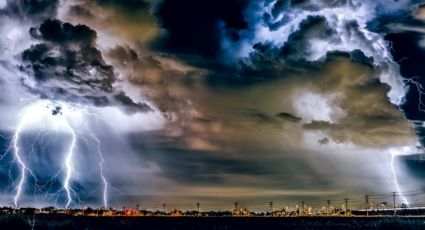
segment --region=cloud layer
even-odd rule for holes
[[[0,39],[0,74],[0,88],[17,90],[13,97],[19,104],[11,110],[12,100],[5,94],[0,101],[10,119],[3,125],[5,137],[9,135],[8,123],[20,109],[36,99],[60,100],[87,108],[94,116],[86,120],[83,131],[100,137],[111,188],[116,197],[111,199],[114,204],[130,203],[142,199],[189,200],[192,196],[212,201],[219,191],[227,195],[219,198],[228,201],[242,196],[257,201],[264,199],[299,199],[302,195],[324,200],[326,196],[343,197],[348,193],[354,196],[364,192],[388,192],[394,189],[389,162],[391,150],[415,146],[417,139],[423,140],[422,87],[423,72],[419,67],[423,54],[423,8],[414,1],[401,0],[392,2],[349,0],[292,1],[278,0],[251,1],[139,0],[112,1],[106,0],[49,1],[37,0],[8,1],[0,11],[0,20],[5,20],[0,29],[6,35]],[[95,158],[90,147],[81,147],[82,168],[88,171]],[[87,178],[87,191],[99,185]],[[402,174],[400,180],[414,183],[408,175]],[[85,194],[88,201],[97,202],[94,194]]]

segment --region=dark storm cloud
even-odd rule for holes
[[[329,143],[330,142],[328,138],[323,138],[319,140],[318,141],[320,145],[325,145]]]
[[[360,50],[355,50],[350,52],[349,51],[349,55],[351,59],[355,62],[363,64],[368,65],[371,67],[372,67],[374,62],[373,57],[368,57]]]
[[[302,119],[308,111],[308,101],[299,102],[302,106],[298,113],[279,113],[275,116],[301,124],[306,131],[320,131],[328,135],[328,139],[338,143],[352,143],[362,146],[386,146],[394,144],[396,138],[398,143],[404,143],[412,137],[410,128],[397,107],[389,102],[386,96],[389,89],[387,85],[380,83],[376,76],[379,72],[358,50],[350,53],[335,52],[329,54],[322,60],[307,63],[303,61],[293,62],[291,69],[282,56],[277,56],[276,60],[272,61],[259,58],[247,66],[252,77],[260,75],[270,81],[278,79],[286,80],[289,87],[295,89],[309,81],[308,89],[321,95],[335,95],[327,105],[335,111],[341,111],[341,115],[333,120],[314,120]],[[265,113],[253,113],[253,119],[259,120],[270,123],[273,119]],[[302,94],[290,100],[299,101]],[[251,56],[261,56],[264,51],[262,51]],[[327,108],[315,108],[316,113],[321,113],[320,109]],[[363,99],[368,97],[367,104]],[[291,83],[295,76],[296,81]],[[401,127],[395,130],[394,126]],[[268,70],[265,74],[264,68]]]
[[[338,37],[331,37],[336,34],[335,30],[331,28],[324,17],[316,16],[310,16],[304,20],[300,25],[298,30],[290,35],[287,41],[280,51],[280,56],[290,60],[297,60],[302,59],[311,55],[309,52],[310,50],[308,47],[310,46],[309,41],[312,38],[321,39],[325,39],[332,43],[332,40],[338,39]]]
[[[239,42],[252,39],[257,31],[255,27],[259,23],[267,25],[270,31],[274,31],[285,25],[293,19],[290,14],[294,12],[306,11],[315,12],[326,8],[349,7],[356,11],[362,4],[349,0],[298,1],[282,0],[272,1],[268,0],[264,1],[241,1],[237,0],[227,1],[202,1],[188,0],[184,1],[166,0],[160,3],[156,10],[156,14],[162,27],[166,30],[166,34],[161,39],[156,42],[156,47],[181,54],[193,54],[211,58],[215,58],[225,53],[233,54],[235,48],[240,44]],[[326,21],[320,21],[320,16],[316,16],[314,20],[309,19],[302,25],[305,27],[313,27],[311,32],[313,37],[318,35],[320,39],[328,38],[332,33],[332,28],[326,25]],[[293,51],[293,54],[304,51],[303,46],[307,44],[298,41],[292,49],[292,44],[286,45],[287,52]],[[302,28],[293,39],[298,40],[304,33]],[[271,11],[258,15],[265,7],[270,7]],[[230,60],[220,60],[219,62],[227,63]],[[351,26],[347,23],[347,29]]]
[[[47,18],[54,17],[56,14],[57,8],[59,4],[59,0],[8,0],[7,5],[4,9],[0,9],[0,15],[4,14],[5,15],[17,17],[23,19],[39,20],[43,20]]]
[[[301,44],[293,44],[295,46],[291,48],[292,44],[287,44],[282,49],[274,47],[269,44],[261,44],[259,43],[254,46],[254,51],[250,54],[250,58],[244,60],[239,63],[239,72],[232,77],[228,77],[223,83],[256,83],[268,80],[290,76],[297,74],[304,76],[305,74],[310,72],[319,71],[326,62],[333,58],[338,57],[349,59],[353,62],[373,68],[373,57],[366,57],[362,51],[356,50],[349,52],[343,52],[335,51],[329,52],[322,59],[315,61],[309,61],[305,60],[305,56],[300,52],[294,52],[294,50],[300,48]],[[220,80],[220,76],[215,76],[215,81]],[[306,45],[305,40],[301,40],[303,44]],[[286,55],[282,55],[284,51]]]
[[[284,26],[288,24],[292,19],[289,13],[292,11],[296,11],[313,12],[322,10],[326,8],[333,8],[340,7],[349,6],[355,10],[360,4],[353,3],[353,1],[349,0],[328,0],[316,1],[294,0],[281,0],[273,1],[268,0],[264,1],[252,1],[250,4],[256,6],[249,10],[249,13],[254,15],[248,15],[251,23],[257,21],[255,20],[261,19],[265,25],[267,25],[270,31],[275,31]],[[324,34],[331,32],[329,26],[324,25],[320,20],[313,22],[303,22],[304,26],[308,27],[313,26],[314,28],[314,24],[323,24],[320,26],[325,26],[324,30],[320,30],[316,31],[316,35],[321,36]],[[255,17],[255,11],[265,7],[271,7],[270,12],[264,12],[261,18]],[[296,39],[297,36],[299,37],[302,32],[298,32],[298,35],[294,34]],[[321,16],[314,16],[317,20]],[[317,33],[323,33],[321,35]]]
[[[313,10],[317,10],[322,8],[331,7],[337,7],[342,6],[348,4],[352,6],[355,6],[355,2],[354,4],[352,0],[323,0],[315,2],[310,1],[306,0],[293,0],[289,1],[293,7],[300,8],[307,10],[309,9]],[[281,0],[283,1],[277,1],[280,2],[285,2],[285,0]]]
[[[231,109],[232,112],[237,113],[247,118],[251,121],[255,122],[258,125],[272,125],[276,127],[276,128],[280,126],[283,122],[288,122],[299,123],[303,120],[301,118],[294,115],[290,113],[285,112],[281,112],[274,115],[263,111],[259,109],[248,108],[242,109],[240,108],[238,109],[234,108],[236,109]]]
[[[145,112],[152,111],[151,107],[145,103],[139,103],[135,102],[128,96],[127,96],[125,92],[121,91],[112,96],[114,97],[113,98],[123,105],[125,110],[126,111],[130,113],[139,112]]]
[[[308,148],[303,141],[312,133],[319,133],[317,139],[304,141],[314,142],[319,154],[338,143],[353,143],[356,147],[377,149],[400,144],[411,143],[412,137],[409,127],[396,107],[391,104],[386,96],[390,87],[379,82],[374,72],[379,70],[373,66],[374,59],[358,49],[351,52],[332,52],[316,61],[307,61],[311,53],[309,42],[318,38],[332,45],[340,42],[336,29],[331,26],[327,18],[319,16],[307,17],[296,32],[289,36],[288,42],[278,46],[270,42],[262,41],[253,46],[254,52],[247,58],[242,60],[239,67],[225,68],[216,64],[222,52],[223,39],[232,40],[232,34],[235,43],[251,36],[251,14],[245,17],[243,6],[232,12],[244,26],[228,26],[222,10],[217,10],[210,2],[174,1],[165,0],[158,8],[157,15],[165,33],[156,42],[155,51],[165,51],[166,55],[146,55],[135,48],[123,46],[111,50],[108,55],[115,58],[116,63],[129,72],[131,82],[143,88],[145,94],[154,101],[162,111],[175,115],[159,137],[149,139],[138,136],[131,141],[139,151],[145,161],[158,163],[161,176],[184,185],[208,184],[231,186],[226,180],[242,184],[285,189],[305,186],[328,186],[336,171],[329,170],[330,163],[321,163],[304,156],[302,148]],[[293,89],[302,89],[308,84],[311,90],[320,96],[337,95],[336,99],[328,103],[329,108],[345,111],[344,116],[333,121],[310,121],[304,118],[304,110],[294,111],[292,101],[297,101],[301,95],[293,96]],[[350,40],[362,42],[362,48],[375,43],[366,39],[357,22],[346,22],[344,30]],[[192,69],[182,71],[163,57],[206,69],[207,78]],[[306,2],[297,1],[293,3],[312,11],[320,9]],[[323,1],[331,8],[349,1]],[[315,166],[328,170],[327,177],[318,176]],[[285,10],[284,6],[276,7],[274,18]],[[294,160],[295,155],[302,155],[306,159]],[[250,177],[242,183],[238,176]],[[285,23],[270,25],[277,29]],[[264,15],[257,20],[268,20]],[[228,50],[235,49],[229,45]]]
[[[192,184],[212,184],[223,183],[225,179],[225,175],[229,175],[234,174],[259,176],[272,173],[267,167],[248,161],[241,159],[222,156],[219,153],[186,150],[182,149],[172,149],[163,148],[159,149],[150,149],[150,152],[153,152],[150,157],[145,158],[145,160],[152,161],[162,166],[162,172],[164,177],[171,178],[177,181]]]
[[[73,5],[75,6],[71,6],[69,10],[69,14],[75,16],[86,18],[90,18],[92,19],[94,18],[94,14],[86,7],[82,5]]]
[[[276,119],[263,111],[262,111],[258,109],[233,109],[236,113],[240,113],[241,115],[245,116],[259,124],[272,124],[276,122]]]
[[[279,0],[275,1],[271,0],[267,0],[263,1],[259,1],[263,5],[268,5],[272,3],[272,8],[271,15],[265,16],[271,18],[271,17],[276,18],[280,15],[279,14],[290,9],[293,9],[305,11],[317,11],[328,8],[334,8],[348,6],[354,10],[358,9],[366,1],[344,0],[320,0],[316,1],[304,0]],[[396,13],[401,13],[400,10],[404,12],[409,5],[421,2],[420,0],[378,0],[374,2],[376,7],[379,7],[380,11],[376,12],[378,16],[379,15],[387,15],[392,14],[396,11]],[[392,4],[392,6],[388,6],[388,4]],[[286,19],[284,16],[282,20]]]
[[[185,90],[181,90],[194,84],[193,78],[200,73],[200,71],[175,61],[171,55],[164,54],[158,55],[149,55],[137,53],[136,50],[128,46],[117,46],[108,51],[107,54],[115,66],[121,70],[123,74],[126,74],[126,78],[133,84],[143,88],[144,92],[143,93],[156,103],[157,108],[164,112],[171,112],[177,110],[186,110],[182,108],[187,108],[187,101],[182,98],[180,94],[186,94]]]
[[[40,26],[31,28],[30,32],[31,36],[41,42],[25,50],[22,54],[22,59],[24,63],[21,68],[29,75],[33,77],[30,81],[34,81],[35,85],[25,82],[29,90],[43,98],[63,100],[72,102],[91,103],[95,105],[102,106],[110,105],[115,101],[124,106],[127,111],[131,112],[152,110],[145,103],[136,103],[125,94],[114,89],[113,84],[116,80],[113,67],[105,62],[100,51],[95,47],[97,33],[86,25],[74,25],[56,20],[49,20],[43,22]]]
[[[281,46],[275,46],[274,41],[266,40],[251,44],[258,31],[257,26],[266,25],[270,31],[274,31],[288,24],[293,19],[293,14],[303,11],[308,12],[317,12],[326,8],[346,7],[355,11],[364,3],[355,3],[351,0],[295,1],[286,0],[270,1],[240,1],[236,0],[228,1],[205,1],[201,2],[189,0],[182,2],[174,0],[164,0],[154,9],[160,25],[166,31],[154,43],[153,48],[156,50],[175,53],[184,62],[213,71],[215,75],[211,82],[231,79],[237,82],[248,76],[252,75],[260,76],[256,72],[252,73],[249,68],[251,63],[260,60],[266,62],[283,62],[287,64],[286,71],[302,69],[310,64],[306,60],[312,55],[311,40],[322,40],[334,45],[341,44],[340,34],[332,27],[324,16],[311,16],[304,18],[296,31],[289,36],[288,41]],[[373,50],[373,42],[361,32],[357,21],[344,21],[343,33],[350,39],[360,43],[368,49]],[[373,58],[365,55],[363,51],[352,52],[352,58],[362,62],[373,63]],[[240,60],[237,54],[241,48],[247,49],[252,48],[253,52],[249,54],[247,58]],[[261,77],[269,75],[269,70],[260,63],[257,63],[258,72],[262,72]],[[270,12],[261,13],[267,6],[271,8]],[[281,63],[274,65],[282,68]],[[252,47],[247,48],[248,43]]]
[[[302,188],[303,186],[296,182],[299,180],[308,181],[313,184],[319,185],[324,189],[330,187],[333,183],[329,178],[317,177],[318,171],[307,162],[303,160],[301,156],[295,157],[290,154],[281,152],[278,155],[281,160],[277,161],[273,158],[261,157],[254,160],[223,152],[194,150],[183,148],[176,148],[173,142],[164,141],[165,137],[158,133],[149,133],[148,135],[144,134],[135,135],[130,137],[131,143],[139,150],[144,162],[153,162],[161,166],[161,173],[157,176],[171,179],[178,182],[184,186],[205,185],[224,186],[255,186],[259,185],[263,188],[270,188],[274,189],[279,188],[286,190]],[[252,152],[256,155],[268,156],[277,154],[268,152],[255,152],[257,151],[265,151],[252,149],[247,151]],[[301,168],[303,169],[303,173],[295,173]],[[250,178],[244,181],[237,178]],[[211,194],[196,194],[199,195],[215,195]]]
[[[370,113],[375,114],[387,109],[396,115],[397,109],[388,107],[389,103],[385,97],[388,87],[373,87],[380,83],[376,80],[371,82],[357,78],[365,72],[356,72],[356,68],[342,68],[331,74],[329,70],[335,69],[342,63],[336,62],[323,67],[327,59],[311,63],[304,59],[308,54],[308,40],[318,37],[324,40],[335,39],[335,31],[323,17],[312,17],[305,20],[299,34],[290,38],[290,43],[280,47],[274,47],[266,42],[259,44],[249,60],[241,64],[242,68],[230,71],[213,65],[202,65],[203,61],[216,62],[222,47],[222,37],[234,38],[236,42],[248,34],[241,34],[250,26],[230,27],[226,23],[222,12],[212,10],[215,3],[195,2],[191,5],[164,2],[159,9],[167,4],[172,5],[164,16],[159,14],[160,24],[166,32],[157,43],[158,51],[166,51],[160,54],[149,53],[134,44],[118,46],[107,53],[108,57],[113,60],[114,67],[124,69],[119,73],[124,75],[162,110],[174,114],[160,136],[150,139],[138,134],[130,143],[137,143],[142,140],[159,144],[154,147],[146,147],[147,143],[134,146],[145,161],[158,163],[160,175],[184,185],[224,184],[230,186],[225,180],[233,180],[239,184],[258,185],[262,187],[287,188],[308,186],[324,186],[329,184],[329,178],[318,176],[313,165],[325,165],[316,162],[309,164],[306,159],[286,160],[303,151],[296,149],[283,152],[280,148],[287,148],[288,142],[293,142],[299,149],[302,144],[302,133],[320,131],[328,136],[328,142],[337,141],[342,132],[345,141],[352,141],[360,145],[382,146],[405,133],[391,135],[388,129],[405,130],[399,119],[391,125],[379,122],[370,129],[371,139],[380,139],[375,143],[366,142],[362,131],[369,126],[363,119]],[[348,111],[347,118],[338,124],[339,130],[324,126],[319,129],[303,128],[302,112],[296,113],[291,106],[293,88],[304,86],[306,82],[312,82],[318,92],[323,94],[344,93],[347,86],[350,89],[346,100],[333,102],[336,106]],[[351,64],[349,58],[359,63],[367,63],[370,72],[372,59],[359,51],[340,57]],[[370,97],[377,98],[370,103],[377,110],[368,109],[362,93],[373,90]],[[209,73],[206,82],[196,67],[206,67],[204,71]],[[231,12],[237,16],[239,21],[244,21],[243,10]],[[202,64],[189,69],[180,62]],[[290,76],[298,73],[299,82],[289,82]],[[358,25],[349,23],[346,30],[355,31]],[[316,141],[324,145],[327,139],[320,136]],[[238,180],[238,176],[246,176],[250,178],[245,181]],[[119,26],[133,31],[126,23]],[[277,86],[262,89],[262,85],[273,85]],[[112,3],[103,4],[97,4],[108,8]],[[275,152],[266,152],[270,149],[280,149]],[[278,99],[271,99],[272,91]],[[275,15],[280,14],[281,8],[276,10]],[[97,15],[95,10],[90,9],[91,14]],[[200,60],[196,55],[204,56],[204,60]],[[343,74],[352,72],[356,74],[346,76]],[[371,73],[367,72],[367,77],[374,78]],[[350,102],[358,106],[349,107]],[[350,86],[345,85],[345,81],[350,82]],[[379,110],[382,104],[385,109]],[[280,83],[275,79],[283,79]],[[359,36],[353,32],[353,37]],[[287,136],[293,136],[288,141]],[[331,75],[330,80],[325,77]]]
[[[114,61],[115,65],[125,69],[131,82],[143,88],[144,94],[154,102],[160,110],[174,117],[164,131],[175,145],[189,149],[215,150],[236,147],[230,146],[227,139],[239,134],[223,134],[229,127],[250,132],[252,128],[284,132],[288,129],[305,129],[297,132],[312,131],[320,131],[329,137],[328,139],[337,142],[354,143],[363,146],[386,146],[396,143],[404,143],[411,138],[409,127],[396,107],[391,104],[386,97],[389,87],[377,79],[378,70],[372,65],[373,60],[360,51],[330,53],[322,59],[315,61],[297,60],[287,60],[287,56],[281,54],[281,49],[271,46],[259,45],[251,56],[250,62],[245,63],[235,76],[229,76],[227,70],[208,69],[207,78],[201,78],[197,70],[171,61],[172,55],[166,56],[143,55],[128,46],[117,46],[107,53]],[[290,101],[297,101],[301,95],[293,96],[293,90],[300,89],[307,82],[311,83],[311,90],[321,95],[339,95],[327,105],[346,114],[343,118],[333,123],[326,121],[321,126],[304,118],[304,111],[295,112]],[[305,30],[316,31],[326,24],[321,17],[312,17],[307,20]],[[244,89],[256,95],[280,95],[278,100],[274,101],[269,100],[259,101],[257,97],[243,94]],[[304,43],[309,37],[300,37],[292,41]],[[260,88],[266,85],[273,85],[277,87],[266,90]],[[285,107],[275,106],[283,101],[287,103]],[[271,105],[268,109],[261,108],[260,104]],[[368,130],[369,136],[363,136],[364,130]],[[364,97],[372,98],[365,104]],[[217,109],[212,105],[221,105]]]
[[[223,68],[219,64],[227,64],[237,62],[240,54],[238,49],[245,49],[253,48],[258,50],[261,46],[272,46],[273,41],[266,39],[255,44],[250,44],[259,32],[258,26],[266,26],[269,31],[275,31],[302,17],[302,12],[313,14],[317,12],[320,16],[316,15],[304,18],[296,31],[290,34],[288,41],[284,43],[282,47],[273,47],[279,50],[278,54],[263,55],[268,58],[273,58],[277,55],[288,60],[295,60],[306,59],[312,53],[310,41],[315,40],[322,40],[334,45],[343,43],[339,33],[343,33],[347,40],[354,41],[369,51],[375,51],[373,45],[379,36],[373,38],[367,37],[358,22],[362,20],[344,20],[337,19],[337,14],[330,16],[321,10],[344,8],[342,12],[350,10],[354,12],[365,6],[371,8],[370,14],[376,10],[376,16],[383,17],[389,15],[399,14],[402,10],[404,13],[412,1],[392,1],[393,6],[388,6],[383,9],[387,2],[383,1],[377,1],[372,3],[347,0],[296,1],[286,0],[241,1],[237,0],[227,1],[200,1],[187,0],[182,2],[175,0],[163,0],[155,9],[155,14],[165,32],[155,41],[154,49],[179,54],[188,63],[205,66],[212,69],[217,68]],[[334,27],[330,26],[327,20],[338,21],[344,25],[341,31],[336,32]],[[361,58],[368,62],[372,61],[371,57],[363,54]],[[230,72],[231,76],[239,73]],[[296,29],[299,25],[291,25]],[[360,17],[368,17],[366,14]]]
[[[312,54],[310,40],[317,39],[323,40],[330,44],[337,44],[341,41],[334,28],[331,27],[325,17],[319,16],[309,16],[300,23],[299,29],[290,35],[284,45],[280,47],[272,45],[271,43],[258,43],[253,46],[254,51],[250,55],[250,57],[246,63],[242,63],[242,69],[249,72],[253,70],[258,70],[253,72],[254,76],[257,72],[263,72],[262,76],[268,76],[273,77],[275,71],[269,72],[278,67],[284,67],[285,72],[301,72],[305,70],[319,67],[323,60],[313,61],[307,60]],[[367,57],[361,49],[356,49],[346,52],[337,50],[328,52],[332,55],[340,55],[348,57],[356,62],[371,65],[374,63],[373,57]],[[350,37],[356,38],[357,41],[367,41],[364,34],[359,32],[358,24],[353,21],[345,25],[345,29]]]
[[[301,1],[279,0],[277,1],[252,1],[243,13],[247,23],[247,27],[239,30],[239,34],[243,34],[241,40],[245,41],[245,45],[253,42],[249,57],[244,59],[241,65],[242,69],[257,68],[263,77],[269,75],[267,66],[272,66],[268,63],[273,62],[274,66],[281,66],[283,62],[289,67],[285,69],[297,71],[310,66],[310,60],[323,59],[327,51],[332,52],[340,51],[349,53],[354,61],[383,66],[382,51],[376,48],[375,43],[380,43],[381,35],[367,33],[367,28],[363,28],[364,18],[371,18],[375,16],[380,18],[397,15],[409,8],[410,1],[394,1],[392,7],[385,7],[386,1],[375,1],[375,2],[343,0]],[[340,16],[350,11],[360,17]],[[234,46],[228,45],[227,49],[238,48],[238,42],[230,43]],[[222,44],[229,41],[223,37]],[[276,34],[277,30],[281,32],[281,37]],[[258,39],[252,39],[259,32]],[[363,15],[370,9],[369,15]],[[292,22],[300,20],[300,24]]]
[[[127,46],[126,47],[122,46],[118,46],[110,50],[108,55],[110,56],[120,64],[120,65],[125,66],[134,62],[139,60],[138,53],[137,55],[136,51],[131,48]]]
[[[302,119],[289,113],[285,112],[281,112],[275,115],[277,116],[277,117],[281,119],[293,122],[296,122],[297,123],[302,121]]]
[[[259,42],[253,45],[253,49],[248,58],[241,60],[239,67],[244,77],[253,80],[260,78],[266,79],[271,78],[280,77],[293,74],[301,74],[309,70],[319,69],[325,60],[327,55],[325,51],[322,57],[314,62],[309,59],[318,51],[311,50],[311,41],[322,40],[331,46],[341,44],[341,36],[329,23],[326,17],[322,16],[309,16],[302,20],[297,30],[289,35],[287,41],[280,46],[278,46],[269,41]],[[345,35],[362,44],[363,48],[372,50],[373,48],[368,40],[360,30],[358,23],[354,21],[345,22],[343,29]],[[371,56],[366,56],[363,50],[358,49],[348,51],[327,51],[331,55],[339,55],[347,57],[355,62],[372,66],[375,59]]]
[[[330,54],[324,63],[325,72],[311,79],[321,92],[340,92],[343,94],[337,98],[337,105],[344,111],[345,115],[336,122],[314,120],[303,125],[306,130],[320,130],[328,133],[333,140],[337,142],[351,142],[360,145],[390,145],[396,143],[386,141],[389,139],[400,141],[407,137],[411,138],[411,132],[402,115],[395,105],[390,104],[385,96],[390,87],[379,82],[379,80],[373,77],[375,69],[368,64],[358,63],[349,60],[347,54],[340,54]],[[394,128],[395,126],[404,127],[397,130]],[[368,98],[366,103],[362,100]]]
[[[30,29],[30,33],[32,37],[40,40],[44,40],[55,44],[62,45],[76,44],[85,48],[90,48],[94,47],[95,41],[97,35],[95,31],[85,25],[79,25],[81,24],[75,26],[69,23],[64,23],[58,20],[47,20],[38,27],[34,27]]]
[[[131,44],[137,47],[151,47],[151,43],[155,43],[158,38],[158,34],[163,32],[158,25],[158,20],[153,14],[156,5],[158,1],[154,0],[149,0],[145,1],[141,0],[126,0],[122,1],[104,0],[81,0],[68,4],[66,10],[67,20],[82,22],[100,31],[113,37],[120,37],[124,42],[120,45]]]

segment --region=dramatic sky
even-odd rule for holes
[[[0,205],[36,206],[53,205],[63,207],[71,200],[70,207],[93,206],[135,207],[138,202],[142,208],[155,209],[163,206],[190,209],[199,201],[204,209],[231,209],[235,200],[247,208],[263,210],[271,200],[278,206],[294,206],[304,200],[319,208],[330,198],[338,207],[344,197],[353,199],[353,206],[363,205],[363,194],[378,194],[373,202],[391,201],[390,192],[405,194],[397,198],[399,204],[420,205],[424,197],[419,193],[425,189],[425,164],[421,160],[422,147],[425,143],[425,67],[425,6],[414,0],[88,0],[0,0],[0,156]]]

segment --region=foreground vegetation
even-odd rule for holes
[[[89,230],[128,229],[171,229],[176,230],[180,229],[184,230],[201,229],[209,230],[240,229],[281,229],[322,230],[342,229],[346,230],[357,229],[363,229],[367,230],[372,229],[425,229],[425,217],[291,217],[287,218],[277,217],[98,217],[55,215],[38,215],[34,216],[14,215],[4,215],[0,217],[0,229],[28,229],[41,230],[60,229],[75,230],[85,229]]]

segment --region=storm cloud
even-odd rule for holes
[[[8,16],[15,17],[19,20],[30,20],[39,21],[47,19],[56,15],[59,4],[59,0],[20,0],[14,1],[8,0],[4,8],[0,9],[0,15],[4,15]]]
[[[40,95],[41,98],[45,98],[72,102],[89,103],[100,106],[110,105],[114,101],[119,102],[124,105],[127,110],[132,112],[141,111],[150,111],[149,106],[143,103],[136,103],[122,92],[118,92],[114,89],[113,85],[116,80],[113,67],[105,63],[101,53],[96,47],[96,32],[85,25],[74,25],[56,20],[48,20],[44,22],[38,27],[34,27],[30,29],[30,33],[33,38],[42,42],[35,45],[33,45],[22,53],[22,59],[25,63],[20,68],[34,78],[24,82],[31,92]]]
[[[422,99],[423,70],[418,67],[423,57],[424,7],[408,0],[390,1],[334,0],[306,1],[293,0],[229,1],[125,0],[121,1],[101,0],[52,1],[36,0],[7,1],[0,11],[0,32],[5,34],[0,40],[0,79],[2,115],[1,146],[13,135],[16,117],[35,101],[43,100],[80,105],[88,116],[78,123],[80,139],[76,161],[85,178],[75,184],[81,192],[82,202],[98,203],[97,192],[101,189],[98,170],[99,150],[103,153],[105,170],[111,193],[110,204],[118,206],[151,201],[192,202],[194,198],[204,201],[217,201],[229,202],[241,198],[257,202],[286,199],[295,202],[308,197],[313,200],[336,199],[373,193],[386,193],[395,189],[390,166],[392,154],[412,154],[420,151],[418,147],[424,138]],[[423,185],[402,168],[402,162],[396,161],[401,187],[414,189]],[[33,154],[40,162],[61,162],[61,158],[54,154],[65,146],[52,146],[48,154]],[[25,133],[26,142],[38,141],[31,129]],[[68,143],[70,136],[66,133],[56,138]],[[24,197],[31,203],[33,191],[27,190]],[[39,174],[43,176],[53,172],[40,168]],[[0,178],[7,178],[6,170],[1,168]],[[63,114],[53,106],[57,118]]]

